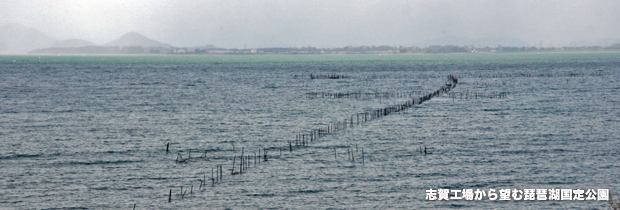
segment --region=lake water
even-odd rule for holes
[[[485,197],[482,201],[456,200],[429,201],[425,197],[428,189],[520,189],[609,189],[612,194],[620,196],[620,52],[599,53],[380,55],[272,55],[214,56],[0,56],[0,209],[133,209],[174,209],[439,209],[448,208],[493,209],[603,209],[610,205],[604,201],[493,201]],[[295,146],[296,136],[354,117],[358,114],[402,103],[434,91],[447,83],[446,75],[456,75],[460,82],[451,92],[405,110],[326,135],[303,146]],[[244,155],[253,155],[243,175],[231,175],[233,159],[237,165],[243,148]],[[332,98],[311,96],[307,93],[346,93],[363,92],[365,97]],[[211,171],[220,164],[224,170],[222,179],[212,184]],[[267,149],[268,162],[253,162],[259,150]],[[311,79],[310,75],[340,75],[338,79]],[[191,150],[191,158],[176,164],[178,156],[188,158]],[[352,150],[356,160],[348,160]],[[204,178],[207,186],[199,186]]]

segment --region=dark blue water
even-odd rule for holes
[[[0,209],[51,209],[55,208],[102,209],[141,209],[437,209],[446,208],[497,209],[602,209],[610,205],[603,201],[474,201],[427,201],[424,190],[432,189],[610,189],[612,194],[620,194],[620,58],[617,53],[590,54],[418,55],[383,57],[364,56],[324,57],[226,57],[222,58],[184,57],[114,57],[2,57],[0,66]],[[375,109],[402,103],[410,99],[406,97],[327,98],[307,96],[311,92],[407,93],[420,97],[444,85],[448,74],[458,75],[459,83],[452,92],[401,112],[322,137],[306,146],[298,146],[290,153],[288,144],[297,135]],[[268,161],[250,165],[243,175],[230,175],[234,158],[237,163],[243,147],[245,155],[268,151]],[[223,179],[213,185],[210,170],[220,164],[225,170]],[[347,75],[340,79],[310,79],[309,73]],[[187,159],[191,150],[191,158],[181,164],[175,163],[178,154]],[[356,161],[348,159],[351,150]],[[200,187],[203,177],[209,183]],[[170,152],[166,153],[166,143],[170,143]],[[419,152],[425,146],[429,154]],[[181,186],[188,194],[181,196]],[[171,203],[167,201],[172,189]]]

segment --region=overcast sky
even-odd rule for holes
[[[446,36],[454,36],[471,38],[502,37],[519,39],[532,45],[541,41],[546,45],[568,45],[572,42],[593,42],[604,39],[620,39],[620,0],[496,0],[326,0],[207,0],[201,1],[179,0],[0,0],[0,25],[15,23],[38,29],[51,36],[60,39],[79,38],[102,44],[130,31],[136,31],[150,38],[177,46],[191,46],[213,44],[219,47],[235,48],[270,47],[274,46],[287,47],[313,46],[320,47],[338,47],[350,45],[410,45]]]

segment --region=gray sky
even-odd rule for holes
[[[219,47],[235,48],[252,47],[300,47],[305,46],[328,47],[338,47],[350,45],[410,45],[446,36],[456,36],[474,39],[486,37],[502,37],[519,39],[530,44],[543,42],[543,46],[569,45],[572,41],[585,43],[608,39],[620,39],[620,0],[496,0],[302,0],[206,0],[202,1],[178,0],[0,0],[0,25],[15,23],[38,29],[51,36],[59,39],[80,38],[100,44],[110,41],[129,31],[135,31],[153,39],[177,46],[191,46],[213,44]]]

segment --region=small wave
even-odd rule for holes
[[[111,188],[105,187],[94,187],[89,189],[96,190],[100,190],[105,191]]]
[[[324,191],[322,190],[300,190],[298,191],[290,191],[293,193],[306,194],[319,193]]]
[[[13,154],[15,155],[0,156],[0,160],[21,159],[19,158],[35,158],[43,156],[40,154]]]
[[[100,161],[88,162],[74,161],[67,163],[70,165],[91,165],[108,164],[122,164],[131,163],[144,162],[142,161],[124,160],[118,160],[116,161]]]
[[[273,194],[248,194],[245,196],[260,197],[274,197],[277,195]]]
[[[493,112],[503,111],[503,109],[482,109],[482,111],[486,111]]]

